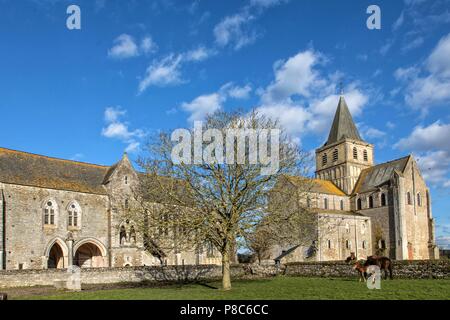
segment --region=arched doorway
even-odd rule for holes
[[[64,264],[64,254],[62,249],[60,245],[56,242],[55,242],[51,248],[48,257],[47,263],[47,267],[50,269],[56,269],[54,268],[60,269],[65,267]]]
[[[105,251],[96,244],[92,242],[86,242],[76,247],[74,258],[74,264],[82,268],[90,268],[105,267]]]

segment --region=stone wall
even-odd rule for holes
[[[216,265],[200,265],[198,266],[138,267],[116,268],[102,268],[82,269],[81,276],[82,284],[105,284],[149,281],[154,282],[166,282],[208,280],[221,279],[221,267]],[[357,274],[350,265],[343,262],[304,262],[300,263],[290,263],[278,267],[274,265],[253,265],[247,264],[233,265],[231,269],[232,279],[247,278],[266,278],[278,275],[314,277],[346,277],[357,278]],[[67,280],[68,272],[64,269],[46,270],[18,270],[0,271],[0,288],[11,287],[36,286],[53,286],[55,281]],[[440,260],[436,261],[394,261],[394,278],[411,278],[418,279],[425,278],[450,279],[450,260]]]

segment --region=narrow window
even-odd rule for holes
[[[351,248],[351,244],[349,240],[345,240],[345,245],[346,249],[350,249]]]
[[[340,210],[344,210],[344,201],[342,200],[340,200]]]
[[[366,161],[367,163],[368,159],[368,154],[367,150],[364,150],[363,155],[364,161]]]
[[[407,203],[408,205],[412,205],[412,201],[410,192],[407,192]]]
[[[386,196],[383,192],[381,195],[381,206],[386,206],[387,204],[386,200]]]
[[[373,208],[374,206],[373,196],[370,196],[369,199],[369,208]]]
[[[120,240],[120,244],[123,245],[125,243],[126,239],[126,231],[125,226],[122,225],[120,229],[120,233],[119,236]]]
[[[350,227],[348,223],[345,225],[346,233],[350,233]]]
[[[328,209],[328,199],[326,198],[324,198],[324,209]]]
[[[323,154],[322,159],[322,164],[323,166],[327,164],[327,154],[325,154],[327,153]]]
[[[78,220],[79,215],[79,211],[77,205],[73,204],[72,203],[69,207],[68,216],[68,225],[73,227],[77,227],[79,222],[79,218]]]
[[[311,200],[309,196],[307,199],[307,207],[310,208],[311,208]]]
[[[53,201],[48,201],[45,206],[44,209],[44,224],[47,225],[54,225],[55,223],[55,209],[56,207]]]
[[[131,226],[130,231],[130,237],[129,235],[130,240],[134,243],[136,243],[136,234],[134,226]]]
[[[125,176],[125,184],[128,184],[128,178],[129,177]]]
[[[357,149],[355,146],[353,149],[353,159],[357,160],[358,158],[358,154]]]
[[[128,209],[129,205],[129,200],[127,199],[125,199],[125,209]]]
[[[327,240],[327,245],[328,249],[331,249],[331,240]]]
[[[421,195],[419,192],[417,195],[417,203],[419,207],[422,206],[422,202]]]
[[[361,198],[358,198],[357,203],[357,210],[362,210],[362,202]]]
[[[366,242],[364,239],[362,242],[362,249],[366,249]]]
[[[336,148],[333,152],[333,162],[336,162],[338,159],[338,151]]]

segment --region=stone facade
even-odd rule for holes
[[[221,264],[220,256],[215,252],[212,257],[196,253],[195,250],[177,253],[169,252],[165,260],[161,261],[144,250],[142,238],[134,231],[133,222],[121,220],[121,212],[130,200],[132,186],[139,182],[138,175],[131,164],[126,154],[117,164],[109,167],[51,158],[0,148],[0,270],[66,268],[73,264],[84,268],[101,267],[123,267],[168,264]]]
[[[372,254],[388,256],[393,259],[404,260],[439,259],[439,252],[435,243],[434,222],[432,215],[430,192],[412,155],[384,163],[374,165],[374,146],[362,140],[354,123],[343,96],[341,96],[327,142],[316,150],[316,179],[312,180],[312,187],[307,191],[308,195],[301,204],[317,214],[319,223],[316,228],[317,237],[313,245],[303,246],[276,247],[272,252],[271,257],[282,262],[313,260],[321,261],[336,260],[343,260],[353,252],[360,259]],[[316,252],[313,257],[305,254],[313,246]],[[297,187],[304,188],[301,180]],[[295,177],[291,177],[291,182],[295,185]]]

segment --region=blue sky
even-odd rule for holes
[[[344,1],[247,0],[243,1],[136,1],[106,0],[76,1],[54,0],[0,0],[0,33],[3,45],[0,54],[0,146],[51,156],[103,164],[113,164],[126,149],[132,158],[137,156],[147,136],[159,130],[186,127],[212,110],[255,109],[278,119],[305,150],[312,150],[324,142],[337,104],[339,82],[343,83],[347,102],[364,138],[375,145],[375,161],[379,163],[414,153],[431,188],[438,237],[441,244],[450,244],[450,36],[450,0]],[[81,30],[68,30],[66,9],[71,3],[81,7]],[[368,30],[366,7],[375,3],[381,8],[381,30]]]

